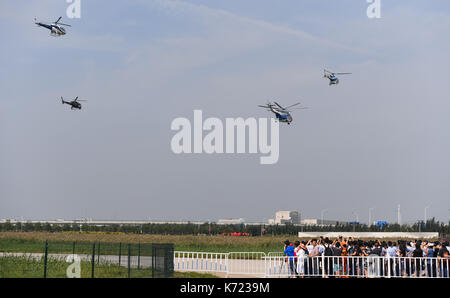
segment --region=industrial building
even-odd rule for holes
[[[276,212],[275,217],[274,219],[269,219],[268,223],[272,225],[275,224],[292,224],[296,225],[300,224],[300,215],[298,211],[280,211]]]
[[[309,219],[305,219],[301,220],[301,222],[302,225],[318,225],[329,226],[344,225],[348,224],[350,222],[347,222],[335,220]]]
[[[245,222],[246,221],[242,218],[238,218],[240,219],[219,219],[217,223],[217,224],[226,225],[233,225],[244,224]]]

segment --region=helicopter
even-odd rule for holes
[[[51,36],[55,36],[55,37],[63,35],[67,34],[66,33],[66,31],[64,27],[62,26],[67,26],[71,27],[71,25],[60,23],[58,22],[60,21],[62,17],[59,17],[57,21],[51,24],[47,24],[39,22],[38,23],[35,17],[35,23],[38,27],[39,26],[49,29],[51,32],[50,31]]]
[[[325,69],[324,70],[324,78],[328,78],[330,80],[329,85],[335,85],[339,84],[339,79],[335,76],[338,75],[347,75],[352,73],[334,73],[329,71]]]
[[[71,110],[77,109],[81,110],[82,109],[82,105],[81,105],[80,101],[87,101],[85,100],[78,100],[78,96],[72,101],[65,101],[62,96],[61,98],[62,104],[67,104],[71,106]]]
[[[293,118],[291,115],[291,111],[287,109],[289,109],[300,104],[300,102],[289,106],[287,107],[283,107],[279,104],[277,102],[271,103],[270,102],[266,105],[260,105],[257,107],[265,108],[269,111],[274,113],[279,122],[283,122],[288,124],[289,126],[293,120]],[[296,108],[299,109],[309,109],[306,107],[299,107],[301,108]]]

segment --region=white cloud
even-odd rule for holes
[[[181,1],[167,0],[150,0],[151,5],[156,5],[168,9],[172,11],[175,10],[179,12],[203,18],[202,20],[215,26],[219,24],[229,27],[235,27],[237,34],[241,30],[245,30],[249,25],[269,33],[281,34],[285,34],[293,38],[297,38],[302,42],[307,41],[327,47],[331,49],[344,50],[357,53],[363,53],[367,54],[371,52],[346,45],[343,45],[336,42],[314,36],[303,31],[291,28],[283,25],[270,23],[266,21],[254,19],[237,15],[224,10],[216,9],[201,5],[197,5]],[[144,1],[141,3],[149,3],[148,1]]]

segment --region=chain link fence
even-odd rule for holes
[[[60,242],[54,243],[46,241],[43,245],[40,253],[38,247],[24,247],[22,252],[0,252],[0,278],[14,277],[19,278],[136,278],[168,278],[173,277],[174,271],[173,265],[174,249],[173,244],[135,243],[109,243],[97,242],[93,243],[79,242]]]
[[[172,244],[152,244],[152,277],[155,278],[160,278],[158,277],[167,278],[173,276],[174,270],[174,248]]]

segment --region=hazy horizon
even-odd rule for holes
[[[450,7],[446,1],[381,1],[381,19],[369,19],[366,14],[368,1],[324,1],[219,0],[81,1],[81,19],[68,19],[66,15],[67,1],[6,1],[0,3],[1,66],[0,87],[0,218],[54,219],[58,218],[204,220],[235,218],[265,222],[280,210],[297,210],[306,218],[319,218],[326,208],[325,219],[354,221],[356,211],[360,222],[368,222],[369,208],[373,208],[372,220],[397,221],[397,204],[402,208],[402,223],[423,220],[427,205],[427,217],[447,222],[449,218],[450,179],[450,85],[447,81],[450,64]],[[280,125],[280,158],[276,165],[260,165],[259,154],[173,154],[169,143],[175,133],[170,128],[171,122],[179,116],[193,120],[193,110],[201,109],[204,117],[273,117],[258,106],[274,100],[286,105],[301,101],[309,110],[294,110],[292,125]],[[51,37],[47,29],[34,25],[34,17],[43,22],[53,22],[60,16],[68,24],[67,35],[59,38]],[[323,68],[353,74],[341,77],[339,86],[329,86],[323,75]],[[60,97],[88,99],[81,111],[72,111],[60,102]]]

